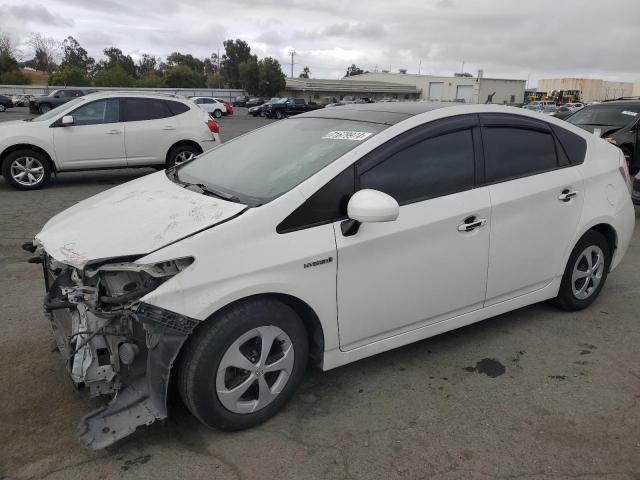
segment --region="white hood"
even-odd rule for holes
[[[42,245],[46,252],[58,261],[80,268],[90,261],[125,256],[147,254],[172,242],[233,217],[248,207],[242,204],[231,202],[190,191],[168,179],[165,172],[161,171],[121,185],[84,200],[51,218],[36,236],[36,242]]]

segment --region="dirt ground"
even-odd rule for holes
[[[599,299],[589,309],[576,313],[563,313],[546,304],[532,306],[324,373],[311,368],[299,393],[279,415],[259,428],[232,434],[208,430],[193,419],[177,399],[172,402],[170,420],[142,429],[118,444],[100,452],[85,451],[75,442],[77,420],[102,402],[75,391],[64,370],[42,311],[43,284],[40,266],[25,263],[29,255],[18,247],[33,237],[49,217],[84,198],[152,171],[141,169],[59,175],[49,188],[35,192],[12,191],[0,178],[0,386],[0,479],[46,478],[51,479],[163,479],[186,478],[229,479],[415,479],[448,480],[531,479],[640,480],[640,226],[621,266],[611,275]],[[266,120],[248,118],[240,108],[237,116],[220,121],[224,140],[264,124]],[[19,118],[26,113],[17,109],[0,119]]]

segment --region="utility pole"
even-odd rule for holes
[[[293,49],[288,52],[291,57],[291,78],[293,78],[293,72],[294,60],[294,56],[298,53]]]
[[[419,60],[418,75],[422,74],[421,73],[421,59]]]
[[[220,61],[219,48],[218,46],[217,53],[217,58],[218,66],[217,70],[219,82],[219,87],[221,90],[222,86],[222,77],[220,67]]]
[[[465,61],[463,58],[462,62],[462,66],[461,73],[464,73],[464,67]]]

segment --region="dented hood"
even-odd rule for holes
[[[246,209],[245,205],[208,196],[188,190],[168,179],[165,172],[161,171],[124,184],[84,200],[51,218],[36,236],[36,242],[42,245],[46,252],[58,261],[80,268],[84,267],[88,262],[116,257],[142,255],[147,254],[168,244],[233,217]]]

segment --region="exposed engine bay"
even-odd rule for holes
[[[198,321],[145,303],[140,299],[191,264],[193,258],[185,258],[149,265],[114,260],[86,265],[82,270],[58,261],[33,244],[25,244],[24,248],[33,252],[39,251],[39,258],[43,265],[47,293],[44,302],[45,313],[50,320],[57,346],[63,358],[65,366],[77,388],[89,390],[91,397],[105,395],[111,397],[109,404],[83,417],[79,427],[79,437],[82,444],[93,449],[103,448],[133,432],[139,425],[148,425],[167,416],[166,397],[171,366],[181,346]]]

